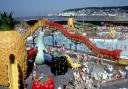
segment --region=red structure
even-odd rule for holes
[[[88,38],[88,37],[77,34],[73,34],[67,31],[70,31],[68,30],[67,29],[63,27],[63,25],[53,22],[46,22],[45,25],[50,27],[54,27],[55,28],[61,32],[68,38],[72,40],[76,40],[75,41],[83,43],[87,46],[95,53],[99,55],[103,55],[104,58],[105,56],[111,59],[115,60],[119,60],[119,56],[122,51],[123,50],[118,49],[112,50],[104,49],[96,47]]]
[[[28,59],[36,55],[38,51],[37,48],[33,48],[35,47],[31,48],[32,49],[28,50],[27,49]]]
[[[42,80],[40,79],[35,80],[32,85],[32,89],[54,89],[54,81],[52,77],[50,76],[46,77],[48,78]]]

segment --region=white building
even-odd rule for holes
[[[58,16],[75,16],[75,12],[61,12],[63,13],[58,13]]]

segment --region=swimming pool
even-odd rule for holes
[[[128,39],[123,40],[113,39],[104,39],[106,40],[102,39],[98,39],[92,38],[94,39],[90,39],[96,46],[100,48],[104,48],[112,50],[115,49],[119,49],[123,50],[123,51],[120,56],[124,58],[124,57],[128,57]],[[75,49],[75,44],[76,46],[75,42],[67,38],[60,32],[56,32],[55,34],[54,32],[54,45],[58,45],[60,46],[64,45],[64,47],[69,49],[72,48],[70,49]],[[88,48],[85,44],[81,43],[79,44],[77,44],[77,50],[88,52],[91,52],[89,48],[88,50]],[[51,45],[53,44],[52,37],[53,36],[48,36],[44,38],[44,44],[47,45]],[[128,38],[128,32],[126,35],[126,38]]]

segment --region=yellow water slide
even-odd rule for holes
[[[8,71],[9,85],[9,89],[19,89],[19,78],[18,69],[18,65],[17,60],[14,59],[13,61],[13,59],[9,61],[8,66]]]
[[[23,35],[24,40],[38,29],[38,27],[40,27],[44,26],[45,21],[49,21],[47,20],[49,19],[45,18],[41,20],[38,20],[38,22],[36,22],[33,26],[29,27]]]
[[[67,61],[71,67],[71,68],[76,69],[82,66],[81,65],[81,64],[73,62],[73,60],[70,56],[66,55],[65,55],[67,59]]]

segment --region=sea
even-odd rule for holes
[[[38,20],[44,18],[48,18],[50,22],[51,21],[68,21],[66,20],[70,17],[77,19],[75,20],[83,21],[84,18],[84,21],[128,21],[128,16],[33,16],[29,17],[25,16],[27,17],[15,17],[16,20],[27,20],[25,21],[32,20]]]

